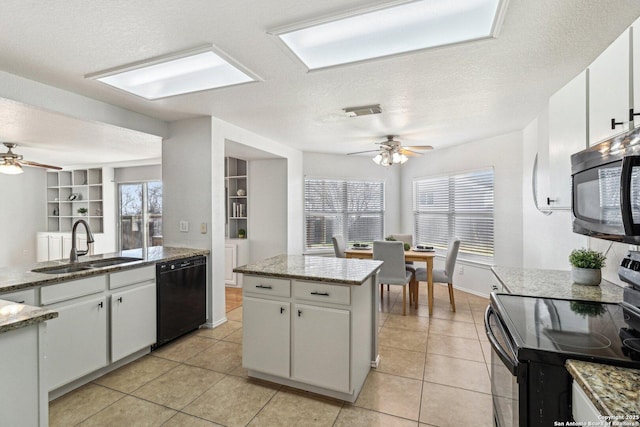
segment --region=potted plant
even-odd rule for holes
[[[243,239],[246,237],[246,230],[241,228],[241,229],[238,230],[238,238]]]
[[[81,216],[85,216],[87,214],[88,210],[87,208],[82,207],[77,209],[77,213]]]
[[[572,266],[572,279],[574,283],[585,285],[599,285],[601,281],[601,268],[605,266],[605,260],[606,258],[601,252],[589,249],[577,249],[572,251],[569,257],[569,260]]]

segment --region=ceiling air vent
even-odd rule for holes
[[[356,107],[352,107],[344,108],[343,111],[350,117],[356,117],[370,115],[375,114],[379,114],[382,112],[381,108],[379,104],[363,106]]]

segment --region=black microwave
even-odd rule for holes
[[[573,232],[604,239],[640,245],[640,128],[625,133],[618,135],[571,156],[572,174],[572,198]]]

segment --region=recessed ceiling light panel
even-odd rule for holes
[[[214,50],[211,46],[203,49],[157,58],[86,76],[125,91],[150,100],[251,82],[259,80],[256,76],[236,63],[219,50]]]
[[[398,3],[373,10],[360,11],[350,14],[272,31],[273,34],[277,35],[310,70],[317,69],[447,45],[496,36],[504,14],[508,0],[420,0]]]

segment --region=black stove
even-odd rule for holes
[[[571,404],[571,377],[564,365],[568,358],[640,369],[640,252],[630,252],[622,261],[618,271],[620,279],[629,284],[623,291],[623,301],[618,303],[605,303],[492,293],[485,315],[485,329],[492,348],[491,363],[491,378],[495,425],[499,427],[527,427],[559,425],[572,421]]]

